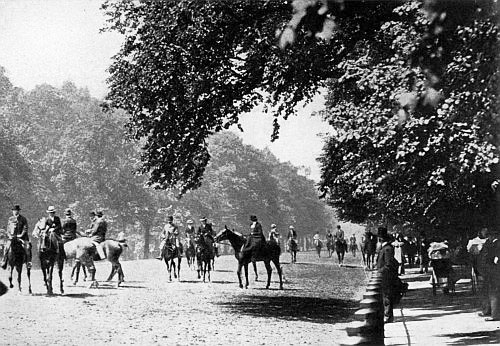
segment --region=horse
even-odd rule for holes
[[[83,265],[87,267],[90,275],[90,288],[94,287],[98,287],[98,283],[95,279],[95,271],[94,260],[102,260],[96,256],[96,245],[92,239],[88,237],[80,237],[65,243],[64,247],[67,259],[73,258],[77,260],[74,266],[77,266],[79,262]],[[111,272],[106,281],[111,281],[114,275],[118,274],[117,288],[124,282],[124,275],[119,258],[127,244],[113,239],[107,239],[98,245],[97,246],[101,246],[106,257],[106,259],[112,264]],[[78,280],[78,275],[74,279],[73,284],[76,284]]]
[[[288,251],[290,252],[291,256],[291,263],[296,263],[296,255],[298,250],[298,246],[297,242],[294,238],[290,238],[287,243]]]
[[[207,273],[208,273],[208,281],[211,281],[210,274],[212,262],[215,256],[214,251],[213,241],[211,237],[204,235],[196,235],[195,240],[196,256],[198,268],[197,271],[198,275],[198,279],[201,279],[201,271],[203,274],[203,282],[205,282]]]
[[[15,236],[11,240],[11,246],[9,251],[7,255],[7,263],[10,268],[9,279],[10,284],[10,288],[14,287],[12,283],[13,270],[16,269],[18,276],[17,275],[18,287],[20,293],[22,291],[21,286],[21,276],[22,272],[23,264],[26,263],[26,268],[28,280],[28,288],[30,295],[32,292],[30,277],[31,267],[27,264],[26,254],[22,242],[19,238]]]
[[[319,259],[321,256],[321,250],[323,245],[321,240],[319,239],[314,239],[314,245],[316,249],[318,256]]]
[[[193,239],[189,237],[188,237],[185,242],[184,247],[185,251],[185,255],[187,260],[188,267],[193,268],[194,268],[195,261],[196,257],[196,251]]]
[[[176,279],[180,279],[180,271],[182,256],[180,248],[169,242],[166,242],[162,250],[162,256],[165,262],[169,275],[169,281],[172,281],[172,270],[173,268],[174,278]],[[177,259],[177,265],[176,267],[175,259]]]
[[[335,249],[334,244],[333,238],[328,238],[327,241],[326,245],[328,252],[328,256],[330,259]]]
[[[34,236],[39,239],[38,246],[39,257],[45,285],[47,289],[47,294],[52,295],[53,293],[52,280],[54,267],[57,262],[58,271],[60,282],[60,293],[64,295],[63,278],[63,272],[65,256],[60,249],[60,243],[55,233],[47,228],[45,218],[41,218],[36,224],[33,233]]]
[[[358,249],[357,243],[355,241],[351,241],[349,245],[350,251],[354,258],[355,256],[356,258],[356,253]]]
[[[370,234],[362,239],[361,246],[361,251],[363,259],[363,263],[366,267],[368,269],[374,269],[375,265],[375,258],[377,243],[377,237],[374,235],[370,233]]]
[[[270,241],[266,242],[261,251],[261,257],[253,258],[252,253],[249,253],[245,256],[240,256],[241,250],[246,242],[246,238],[240,233],[225,227],[225,229],[220,231],[215,237],[215,241],[219,242],[224,240],[228,240],[233,248],[235,256],[238,261],[238,267],[237,272],[239,283],[239,287],[243,288],[241,276],[241,269],[244,268],[245,272],[246,283],[245,288],[248,288],[249,284],[248,275],[248,264],[252,262],[256,271],[255,262],[260,261],[264,262],[268,276],[266,288],[269,290],[272,272],[271,262],[273,263],[278,273],[280,284],[279,288],[283,290],[282,273],[279,258],[281,253],[281,249],[278,243],[274,241]]]
[[[340,266],[342,266],[344,261],[345,252],[347,251],[347,246],[346,242],[343,239],[337,238],[335,240],[335,250],[337,254],[339,265]]]

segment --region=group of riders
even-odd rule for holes
[[[65,209],[63,219],[56,215],[56,210],[54,206],[47,207],[47,216],[39,219],[32,235],[37,238],[44,234],[53,234],[57,240],[58,244],[57,252],[64,258],[66,257],[64,250],[64,244],[79,237],[89,237],[95,245],[96,255],[96,259],[105,259],[104,251],[100,245],[105,239],[107,231],[107,224],[101,210],[93,211],[89,212],[90,220],[90,225],[88,229],[83,232],[77,231],[77,223],[70,208]],[[10,250],[11,252],[11,245],[14,238],[20,241],[24,249],[25,255],[25,261],[30,268],[32,264],[32,246],[30,240],[28,229],[28,223],[26,217],[21,214],[21,207],[15,204],[12,208],[12,216],[9,217],[6,235],[7,239],[4,249],[3,257],[0,266],[5,270],[7,266],[7,257]],[[125,241],[123,234],[119,234],[119,241]]]
[[[187,220],[187,226],[183,234],[181,232],[178,227],[174,222],[173,216],[168,216],[167,223],[164,227],[160,235],[160,255],[156,258],[162,261],[165,248],[169,248],[171,251],[178,250],[181,256],[185,251],[184,247],[194,247],[196,241],[210,239],[208,243],[213,244],[212,250],[214,255],[218,256],[218,251],[215,240],[215,234],[212,224],[208,222],[206,217],[200,218],[200,225],[197,229],[192,220]],[[247,237],[247,239],[240,252],[240,256],[245,256],[250,252],[254,253],[258,256],[266,241],[280,244],[280,237],[276,224],[272,224],[269,232],[267,238],[264,234],[262,226],[256,215],[251,215],[250,218],[251,223],[250,228],[250,233]],[[294,226],[290,226],[287,237],[287,246],[297,245],[297,233]]]

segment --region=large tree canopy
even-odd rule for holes
[[[365,40],[344,63],[345,73],[341,78],[330,80],[327,108],[324,113],[337,132],[329,139],[322,157],[323,173],[321,186],[330,203],[338,209],[340,217],[351,221],[388,220],[392,223],[412,222],[420,227],[430,226],[451,229],[479,227],[492,221],[496,214],[497,174],[500,151],[498,138],[500,121],[498,96],[500,79],[499,38],[495,12],[477,15],[473,21],[467,21],[448,34],[445,48],[448,56],[441,78],[440,92],[443,98],[438,107],[414,107],[415,95],[426,87],[426,77],[422,69],[411,65],[409,55],[426,29],[427,21],[419,10],[419,3],[408,3],[396,9],[397,18],[384,24],[376,35],[376,40]],[[397,111],[400,103],[409,117],[402,123]],[[408,75],[413,80],[409,86]]]
[[[338,17],[342,30],[336,31],[329,43],[316,41],[314,37],[300,36],[292,49],[282,50],[277,46],[276,30],[284,26],[291,15],[288,2],[276,0],[249,1],[243,0],[182,0],[154,2],[110,0],[103,5],[109,19],[109,30],[115,30],[125,35],[125,42],[115,57],[110,69],[108,102],[111,107],[124,109],[130,114],[129,131],[135,138],[144,140],[143,155],[143,172],[149,172],[153,184],[161,188],[179,188],[181,192],[198,187],[209,158],[206,141],[209,135],[237,123],[240,115],[262,102],[275,108],[275,138],[277,134],[279,116],[288,117],[300,101],[309,100],[326,79],[340,76],[343,70],[339,65],[351,51],[358,41],[370,37],[381,24],[392,16],[393,3],[351,3]]]

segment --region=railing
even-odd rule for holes
[[[354,313],[356,321],[350,323],[346,328],[348,336],[340,345],[384,345],[384,312],[381,280],[381,274],[377,271],[373,271],[360,304],[360,309]]]

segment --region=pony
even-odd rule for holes
[[[290,238],[288,241],[287,246],[289,253],[290,251],[291,257],[291,263],[296,263],[296,255],[298,250],[298,246],[297,242],[294,238]]]
[[[314,245],[316,249],[318,256],[319,259],[321,256],[321,250],[323,245],[321,240],[319,239],[314,239]]]
[[[90,284],[89,288],[98,287],[98,283],[95,278],[95,271],[94,260],[101,260],[100,258],[96,257],[96,244],[88,237],[80,237],[65,243],[64,247],[67,259],[76,259],[75,266],[78,266],[78,262],[87,267],[90,276]],[[97,246],[101,246],[106,257],[106,259],[112,264],[111,272],[106,281],[111,281],[114,275],[118,274],[117,288],[124,282],[124,274],[119,258],[124,250],[127,246],[127,244],[113,239],[107,239],[99,244]],[[76,284],[78,280],[78,276],[75,276],[73,284]]]
[[[361,251],[363,259],[363,263],[367,269],[375,269],[375,258],[377,243],[377,237],[371,233],[367,233],[362,239],[361,244]]]
[[[194,268],[195,261],[196,257],[196,251],[193,239],[191,237],[187,237],[185,242],[184,244],[185,254],[187,262],[189,268]]]
[[[335,238],[334,247],[335,245],[335,250],[337,254],[339,265],[340,266],[342,266],[344,263],[344,259],[345,253],[347,250],[347,245],[345,241],[345,240],[339,238]]]
[[[239,287],[243,288],[241,276],[241,269],[244,268],[246,281],[245,288],[248,288],[249,284],[248,275],[248,264],[252,262],[256,271],[255,262],[259,261],[263,261],[268,275],[266,289],[269,289],[271,280],[272,271],[271,262],[273,263],[278,273],[280,283],[279,290],[283,289],[282,271],[279,258],[281,253],[281,249],[278,243],[274,241],[266,241],[261,251],[261,257],[253,258],[252,253],[249,253],[245,256],[241,256],[241,250],[246,242],[246,238],[240,233],[230,229],[225,226],[225,229],[221,230],[215,237],[215,242],[220,242],[224,240],[228,240],[234,250],[235,256],[238,261],[238,267],[237,272],[239,283]]]
[[[326,246],[328,251],[328,256],[330,259],[335,249],[334,245],[334,241],[332,237],[329,237],[327,240]]]
[[[13,270],[16,269],[17,273],[18,288],[20,293],[22,291],[21,286],[21,277],[23,266],[26,262],[26,269],[28,280],[28,290],[31,295],[32,291],[30,278],[31,267],[28,265],[24,248],[22,242],[22,240],[15,236],[11,240],[11,246],[8,254],[7,255],[7,263],[10,268],[9,276],[10,288],[14,287],[12,283]]]
[[[176,279],[180,279],[180,272],[182,256],[180,249],[176,246],[169,242],[166,242],[162,250],[162,256],[165,262],[169,275],[169,281],[172,281],[172,270],[173,268],[174,278]],[[177,259],[177,265],[176,267],[175,259]]]
[[[198,268],[197,271],[198,275],[198,279],[201,279],[201,273],[203,273],[203,282],[205,282],[207,273],[208,273],[208,281],[211,281],[210,274],[211,269],[213,260],[215,256],[214,249],[214,243],[211,237],[204,235],[200,234],[195,237],[195,242],[196,256]]]
[[[58,272],[60,281],[60,293],[64,295],[63,278],[63,271],[65,258],[60,248],[61,243],[54,232],[48,229],[46,225],[46,219],[43,217],[38,220],[35,226],[33,233],[34,236],[39,239],[38,246],[39,257],[45,285],[47,289],[47,294],[52,295],[53,291],[52,282],[54,266],[57,263]]]

